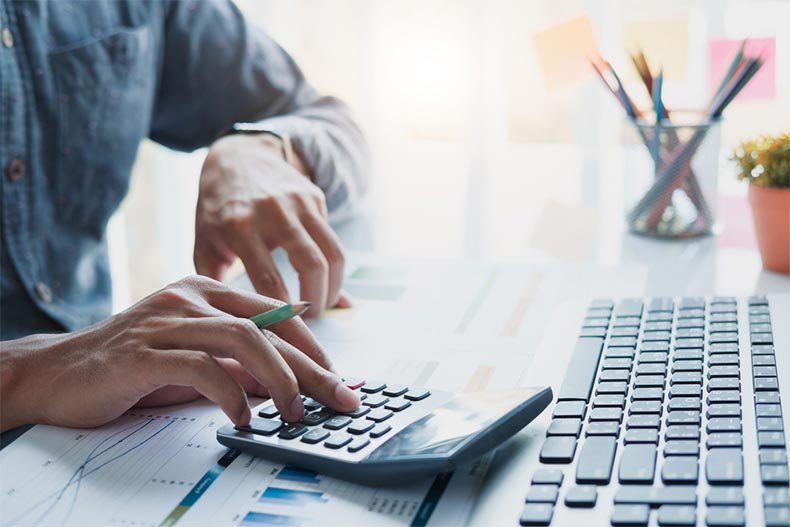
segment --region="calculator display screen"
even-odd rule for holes
[[[459,395],[435,410],[429,415],[409,425],[372,453],[369,459],[383,459],[408,456],[433,455],[449,453],[466,438],[477,433],[502,417],[520,404],[529,399],[536,392],[526,389],[513,390]]]

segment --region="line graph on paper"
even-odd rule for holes
[[[115,525],[158,526],[172,509],[226,450],[215,439],[216,428],[225,422],[221,413],[184,407],[182,411],[172,413],[136,411],[126,414],[110,425],[92,431],[39,426],[26,433],[18,446],[14,444],[0,452],[0,464],[4,468],[0,479],[0,524],[12,526],[70,526]]]

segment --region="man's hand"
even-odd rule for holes
[[[254,294],[233,290],[219,282],[204,277],[189,277],[153,294],[122,313],[78,332],[58,335],[39,335],[2,343],[0,350],[1,431],[23,424],[38,423],[89,428],[113,420],[133,406],[176,404],[196,398],[201,394],[217,403],[236,425],[248,424],[251,414],[245,391],[258,395],[270,395],[285,420],[298,421],[304,414],[300,391],[339,411],[350,411],[358,406],[360,400],[333,371],[329,359],[301,319],[295,318],[272,326],[272,331],[260,330],[246,317],[280,306],[280,302]]]
[[[270,253],[276,248],[283,247],[300,278],[300,299],[313,303],[307,315],[319,315],[325,308],[346,302],[341,293],[344,265],[344,255],[339,240],[327,221],[327,211],[323,192],[298,170],[282,159],[280,140],[270,135],[233,135],[220,139],[212,145],[202,169],[196,215],[194,261],[198,273],[218,279],[237,256],[242,260],[252,284],[259,293],[288,301],[288,294]]]

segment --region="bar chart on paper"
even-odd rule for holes
[[[179,413],[166,414],[137,411],[126,414],[111,425],[90,431],[42,426],[35,427],[14,444],[0,452],[0,459],[4,468],[0,481],[0,524],[11,526],[68,526],[117,525],[159,526],[184,496],[190,493],[227,450],[216,442],[216,427],[225,423],[225,416],[206,402],[183,408]]]

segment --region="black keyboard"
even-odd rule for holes
[[[739,304],[733,297],[685,298],[624,299],[616,304],[609,300],[594,300],[590,305],[555,404],[549,428],[540,453],[541,467],[534,472],[520,521],[521,525],[550,525],[559,508],[604,508],[612,526],[671,525],[744,526],[746,521],[744,485],[744,458],[758,461],[762,487],[762,515],[766,526],[790,525],[790,484],[777,369],[768,302],[765,297],[752,297],[740,308],[749,327],[739,327]],[[744,450],[743,432],[746,427],[756,427],[756,447]],[[604,504],[598,497],[600,486],[615,487]],[[744,405],[754,405],[749,421],[744,420]],[[741,343],[748,343],[750,353],[741,354]],[[742,364],[741,357],[748,357],[751,362]]]

